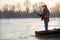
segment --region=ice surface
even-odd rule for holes
[[[39,30],[44,30],[44,21],[43,21],[39,18],[27,18],[25,19],[0,19],[0,39],[2,40],[6,40],[4,39],[9,40],[27,40],[28,38],[28,40],[32,39],[31,37],[30,39],[30,35],[34,35],[34,31]],[[53,19],[55,18],[50,18],[49,26],[49,30],[50,30],[54,28],[60,28],[60,18],[57,18]],[[34,38],[33,39],[34,40],[38,40]]]

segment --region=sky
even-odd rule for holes
[[[0,4],[15,4],[19,2],[23,3],[25,0],[0,0]],[[60,0],[30,0],[32,4],[42,1],[48,4],[54,2],[52,3],[60,2]]]
[[[56,3],[59,2],[60,2],[60,0],[30,0],[31,4],[34,4],[40,2],[44,2],[46,5],[50,7],[55,6]],[[0,0],[0,8],[6,4],[10,5],[14,5],[18,3],[22,3],[23,4],[25,0]]]
[[[60,0],[30,0],[32,4],[39,2],[44,2],[46,5],[50,7],[55,6],[56,3],[59,2],[60,2]]]

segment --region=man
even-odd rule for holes
[[[47,5],[43,5],[42,8],[43,6],[43,13],[41,14],[36,14],[41,17],[42,20],[44,20],[45,27],[45,31],[48,31],[48,27],[49,17],[50,13],[47,7]]]

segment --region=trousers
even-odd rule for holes
[[[45,31],[49,30],[48,29],[48,23],[49,21],[45,19],[44,21]]]

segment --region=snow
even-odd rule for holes
[[[39,18],[30,18],[22,19],[24,18],[20,19],[0,19],[0,39],[2,40],[6,40],[4,39],[9,40],[20,40],[20,38],[23,38],[21,40],[24,40],[25,37],[25,40],[28,36],[33,35],[34,35],[34,32],[38,30],[44,30],[44,21],[43,21]],[[55,18],[50,18],[49,26],[49,30],[53,29],[54,28],[60,28],[60,18],[57,18],[53,19]],[[34,37],[33,39],[35,40]]]

